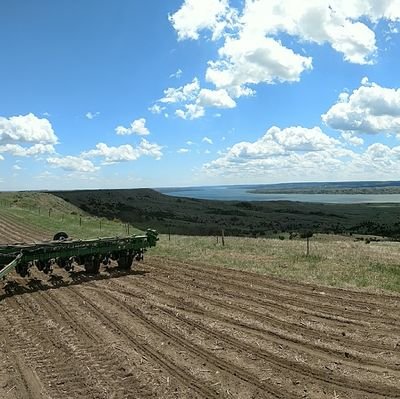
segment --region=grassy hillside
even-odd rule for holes
[[[7,207],[28,209],[39,212],[39,209],[43,213],[48,212],[49,209],[56,212],[71,213],[84,215],[85,212],[72,204],[65,201],[61,198],[48,193],[38,192],[0,192],[0,204],[3,208]]]
[[[27,226],[32,231],[37,230],[45,233],[45,238],[50,239],[57,231],[66,231],[70,237],[83,239],[108,236],[127,235],[127,225],[121,222],[94,216],[88,214],[74,205],[65,201],[59,197],[46,193],[25,192],[23,193],[0,193],[0,219],[12,222],[19,226]],[[129,231],[130,234],[140,233],[142,231],[130,226]]]
[[[52,193],[91,214],[123,220],[143,229],[150,227],[158,229],[160,232],[191,235],[214,235],[225,229],[226,235],[239,236],[268,236],[285,232],[308,230],[324,233],[346,233],[371,234],[396,237],[400,237],[400,204],[324,204],[283,201],[264,202],[218,201],[171,197],[149,189],[133,189],[129,190],[99,190],[61,191]]]

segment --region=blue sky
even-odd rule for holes
[[[293,0],[201,0],[95,1],[3,0],[0,6],[0,41],[2,52],[0,67],[0,189],[54,189],[180,186],[210,184],[268,183],[302,181],[398,180],[400,171],[400,98],[398,64],[400,57],[400,5],[398,0],[313,0],[306,3]]]

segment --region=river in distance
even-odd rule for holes
[[[171,196],[201,199],[219,200],[258,201],[289,201],[348,204],[353,203],[396,203],[400,202],[400,194],[302,194],[298,193],[288,194],[259,194],[248,192],[250,190],[258,186],[201,186],[199,187],[175,188],[158,188],[157,191]]]

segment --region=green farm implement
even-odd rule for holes
[[[73,270],[75,265],[83,265],[87,273],[93,274],[98,273],[101,264],[108,265],[113,261],[117,261],[121,269],[130,269],[134,260],[139,261],[143,259],[143,255],[147,248],[155,246],[158,239],[158,232],[148,229],[144,235],[136,235],[125,237],[117,237],[101,238],[89,240],[69,240],[65,233],[57,233],[52,241],[30,244],[24,244],[6,245],[0,246],[0,279],[4,277],[11,272],[15,271],[22,277],[29,276],[30,270],[33,267],[47,274],[52,272],[54,264],[68,271]]]

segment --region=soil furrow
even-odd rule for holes
[[[279,306],[284,309],[290,306],[295,307],[297,312],[299,312],[346,323],[360,325],[366,325],[369,323],[376,323],[392,331],[395,329],[400,333],[400,321],[398,314],[394,315],[376,315],[370,311],[368,314],[361,314],[355,310],[353,311],[344,304],[340,306],[325,305],[319,301],[311,301],[289,295],[283,290],[278,291],[260,290],[238,283],[231,282],[231,280],[219,275],[218,272],[209,273],[199,270],[182,269],[179,265],[163,262],[160,264],[153,264],[147,261],[145,265],[154,267],[155,270],[161,271],[170,269],[180,273],[181,279],[185,276],[189,279],[200,275],[202,278],[196,280],[196,284],[204,286],[207,285],[203,281],[209,285],[211,284],[215,285],[215,289],[219,291],[229,292],[228,289],[235,293],[240,292],[243,297],[254,302],[262,304]],[[272,296],[274,300],[270,300],[264,296]],[[321,294],[321,302],[324,298]],[[248,293],[245,296],[244,292]],[[312,309],[319,309],[317,311]]]
[[[308,377],[313,381],[318,381],[320,385],[324,384],[329,388],[343,389],[347,391],[352,390],[354,394],[362,392],[362,395],[373,395],[373,397],[398,397],[400,390],[387,385],[374,383],[374,384],[369,383],[367,379],[359,381],[354,380],[342,375],[324,373],[319,369],[311,367],[308,364],[295,362],[285,358],[278,356],[271,352],[264,351],[258,346],[250,345],[239,340],[230,335],[225,334],[207,327],[200,323],[193,323],[189,320],[163,308],[158,306],[164,313],[182,322],[190,325],[210,336],[214,336],[217,340],[224,341],[234,347],[247,353],[252,353],[256,356],[261,358],[266,362],[272,364],[280,369],[282,373],[289,374],[295,372],[303,376]],[[145,317],[140,310],[131,305],[125,303],[122,305],[141,317]],[[111,299],[112,295],[107,292],[103,291],[103,294]],[[95,282],[94,285],[101,286]],[[148,318],[146,322],[151,323]],[[177,333],[174,338],[177,339]],[[155,327],[160,329],[160,326]]]
[[[24,305],[11,300],[7,302],[12,308],[3,313],[7,319],[11,329],[12,339],[9,343],[11,350],[20,357],[23,365],[27,368],[32,368],[40,377],[42,383],[49,391],[49,397],[67,397],[66,392],[77,394],[84,398],[90,398],[91,388],[87,387],[76,363],[72,363],[66,364],[64,360],[68,358],[68,354],[60,348],[60,343],[52,341],[49,337],[47,329],[39,326],[31,314],[31,309],[25,310]]]
[[[96,315],[101,320],[112,329],[117,330],[126,337],[126,339],[132,343],[137,349],[150,358],[158,365],[162,367],[169,372],[171,376],[181,381],[186,386],[193,390],[202,397],[209,398],[216,398],[220,397],[215,390],[208,387],[203,386],[200,382],[195,380],[192,376],[183,369],[171,362],[160,352],[154,348],[152,348],[142,343],[130,333],[129,329],[117,322],[112,317],[101,310],[98,305],[85,295],[80,292],[76,287],[68,287],[68,290],[81,298],[85,303]]]
[[[334,334],[329,330],[314,330],[298,321],[294,321],[297,316],[295,310],[292,310],[291,317],[286,319],[281,315],[271,312],[271,306],[274,307],[274,302],[269,306],[264,305],[256,309],[251,303],[238,301],[240,294],[235,295],[231,295],[226,298],[222,296],[220,291],[212,289],[203,285],[197,288],[190,285],[189,283],[185,284],[178,280],[164,279],[153,275],[152,279],[158,287],[161,283],[165,287],[171,287],[182,293],[187,292],[190,286],[190,291],[191,297],[195,297],[200,301],[208,302],[217,307],[222,308],[232,312],[240,312],[252,318],[262,321],[266,324],[275,328],[289,331],[293,329],[299,334],[303,335],[308,338],[313,337],[317,343],[320,340],[331,342],[344,348],[342,352],[357,358],[357,354],[352,354],[350,350],[346,350],[346,347],[355,348],[362,352],[369,351],[371,354],[373,349],[377,355],[384,351],[392,351],[396,344],[391,346],[379,344],[379,337],[374,340],[367,339],[360,334],[360,340],[352,339],[343,335],[343,329],[337,326],[337,330]],[[394,359],[392,368],[397,369],[400,363],[400,359]],[[278,310],[280,306],[278,303]]]
[[[184,262],[173,259],[151,255],[146,258],[146,263],[150,263],[154,260],[159,264],[172,262],[180,267],[198,271],[204,273],[211,273],[226,277],[237,282],[250,284],[256,288],[273,289],[283,290],[297,297],[314,297],[318,301],[327,300],[331,303],[337,301],[340,303],[345,302],[349,307],[353,305],[361,310],[368,312],[376,308],[381,311],[385,309],[390,313],[391,311],[400,312],[400,295],[393,293],[382,293],[376,294],[370,292],[323,286],[309,283],[302,283],[290,280],[286,280],[273,276],[267,276],[255,273],[228,268],[220,267],[208,264],[204,264],[197,262]]]
[[[274,343],[278,345],[285,345],[297,350],[311,354],[327,361],[338,362],[354,367],[364,369],[368,371],[372,370],[382,373],[391,373],[400,379],[400,364],[388,364],[387,359],[381,360],[375,359],[364,352],[360,352],[359,356],[347,352],[348,346],[343,344],[339,347],[328,346],[329,342],[320,338],[310,342],[310,337],[295,335],[290,331],[297,327],[290,324],[284,325],[272,326],[271,323],[260,325],[258,318],[248,322],[245,318],[240,318],[240,315],[229,312],[227,317],[220,308],[216,311],[211,310],[210,303],[204,297],[196,303],[191,299],[189,300],[182,298],[181,292],[175,289],[170,294],[162,290],[158,287],[150,286],[145,284],[144,288],[153,295],[157,295],[156,300],[151,300],[150,295],[142,294],[152,305],[158,307],[157,300],[164,305],[168,305],[177,310],[201,316],[204,320],[209,319],[222,322],[236,329],[241,329],[248,335],[256,335],[258,339],[266,340]],[[111,293],[114,288],[109,288],[110,284],[114,287],[116,291],[128,296],[141,297],[133,292],[139,286],[143,287],[143,283],[136,279],[131,285],[123,286],[114,281],[109,281],[104,285],[104,289],[109,289]],[[354,342],[351,347],[359,349],[369,349],[364,346],[359,346]],[[351,360],[346,357],[345,353],[353,360]]]
[[[244,369],[236,367],[234,364],[227,362],[216,356],[211,352],[194,344],[187,340],[181,335],[166,329],[161,325],[154,322],[149,318],[139,309],[120,301],[108,292],[101,290],[102,294],[110,301],[114,302],[115,305],[120,307],[130,314],[133,314],[149,326],[149,328],[159,334],[163,335],[167,338],[175,341],[182,347],[206,361],[211,362],[216,367],[250,384],[259,388],[263,391],[277,398],[285,398],[289,399],[294,396],[287,392],[282,392],[282,388],[275,388],[260,381]],[[101,289],[102,288],[94,283],[93,285]]]

